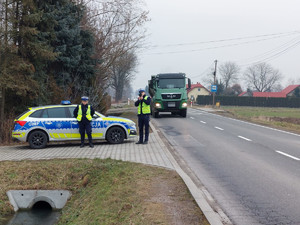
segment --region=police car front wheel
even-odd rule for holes
[[[112,144],[118,144],[123,142],[125,138],[125,134],[123,129],[119,127],[113,127],[109,129],[107,133],[107,141]]]
[[[33,131],[29,136],[28,141],[31,148],[38,149],[45,148],[47,144],[47,138],[46,134],[42,131]]]

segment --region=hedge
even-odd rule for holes
[[[240,106],[244,106],[265,107],[281,107],[296,108],[300,108],[300,98],[295,97],[279,98],[257,97],[251,97],[225,96],[215,96],[215,102],[220,102],[220,105]],[[197,98],[197,104],[202,105],[212,105],[213,100],[213,96],[200,96],[200,94]]]

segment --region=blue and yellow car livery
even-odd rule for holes
[[[42,106],[31,108],[16,118],[14,129],[12,133],[12,137],[24,142],[29,142],[29,145],[33,148],[44,148],[49,141],[57,141],[80,140],[79,128],[78,121],[73,116],[73,112],[77,105],[64,105]],[[92,135],[93,139],[105,139],[110,143],[116,144],[121,143],[126,139],[136,136],[136,126],[133,121],[125,118],[117,117],[107,117],[97,112],[96,111],[92,121]]]

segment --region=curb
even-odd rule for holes
[[[211,225],[232,225],[232,223],[226,215],[214,200],[212,196],[209,193],[204,186],[198,187],[191,177],[184,171],[171,152],[168,148],[171,148],[174,152],[176,151],[170,143],[163,132],[159,132],[164,135],[163,136],[165,140],[161,140],[166,144],[165,152],[167,156],[171,162],[174,168],[183,180],[196,202]],[[154,134],[158,136],[158,138],[162,139],[158,133],[158,131],[153,123],[154,122],[150,122],[150,126]]]

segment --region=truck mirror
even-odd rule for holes
[[[188,78],[188,89],[191,89],[191,80],[192,79]]]
[[[153,89],[153,84],[152,80],[150,80],[148,81],[149,89]]]

